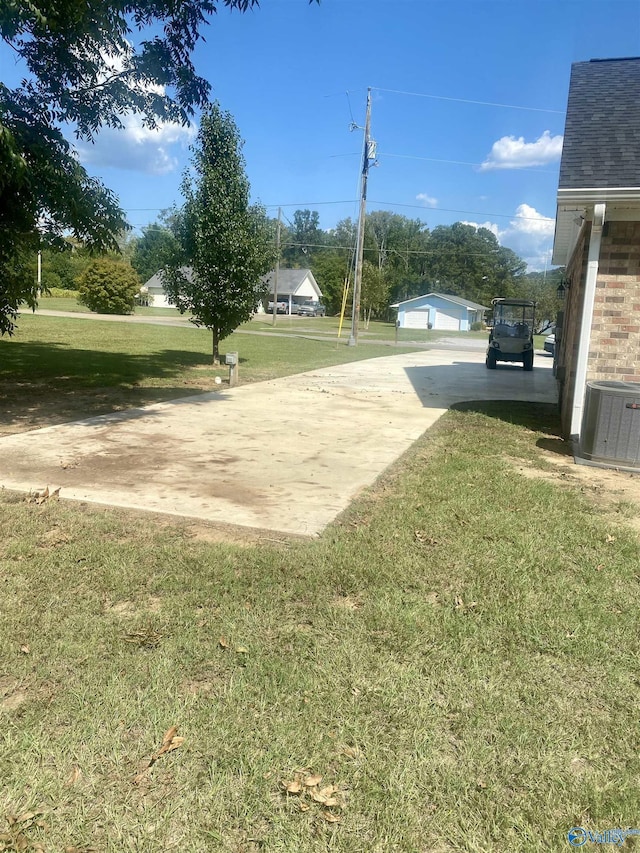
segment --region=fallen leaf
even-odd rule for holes
[[[302,801],[298,801],[298,807],[301,812],[305,812],[309,810],[310,806],[306,803]]]
[[[323,777],[319,774],[311,774],[305,778],[304,783],[306,787],[315,787],[319,784]]]
[[[236,651],[239,654],[248,654],[248,650],[246,647],[242,646],[241,646],[237,648]]]
[[[320,795],[326,798],[332,795],[337,790],[335,786],[330,785],[324,787],[319,790]]]
[[[303,787],[300,781],[296,779],[292,781],[285,784],[285,789],[287,793],[296,794],[302,791]]]
[[[226,649],[230,647],[225,637],[220,637],[219,642],[218,640],[219,645],[222,649]]]
[[[616,541],[616,537],[612,535],[608,534],[606,537],[606,542],[610,544]]]
[[[414,531],[415,539],[419,542],[423,544],[427,544],[432,546],[439,544],[437,539],[427,535],[424,531],[417,530]]]
[[[27,644],[22,644],[20,647],[21,654],[22,653],[26,655],[30,654],[30,646]]]
[[[74,765],[68,777],[65,782],[65,787],[70,787],[77,783],[82,777],[82,772],[80,768],[76,765]]]
[[[341,818],[339,815],[336,815],[328,811],[322,812],[322,816],[324,820],[330,823],[335,823],[340,822]]]
[[[480,777],[477,781],[477,788],[482,790],[487,788],[487,784],[485,780],[481,778]]]
[[[352,759],[356,759],[361,756],[361,752],[359,748],[345,745],[346,746],[341,747],[340,754]]]
[[[464,608],[464,602],[461,596],[457,595],[456,595],[454,599],[454,605],[455,609],[460,609]]]

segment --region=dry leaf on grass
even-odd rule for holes
[[[323,819],[329,823],[336,823],[341,821],[341,817],[332,813],[328,811],[324,811],[320,814],[322,814]]]
[[[30,646],[27,644],[22,644],[20,647],[20,652],[26,655],[30,654]]]
[[[27,502],[33,503],[40,505],[46,502],[46,501],[59,498],[60,488],[55,489],[52,493],[47,485],[43,491],[30,493],[27,498]]]
[[[219,642],[218,640],[219,645],[222,649],[226,649],[229,648],[229,644],[225,637],[220,637]]]
[[[340,749],[340,755],[354,760],[361,757],[361,751],[358,747],[354,747],[346,745],[343,745]]]
[[[311,774],[305,778],[304,781],[305,786],[309,788],[317,786],[323,778],[321,774]]]
[[[157,752],[151,756],[146,766],[134,779],[134,784],[138,784],[145,776],[147,772],[156,762],[161,756],[178,748],[184,743],[185,738],[177,735],[178,727],[174,725],[165,732],[161,746]]]
[[[434,546],[439,544],[438,540],[428,535],[424,531],[416,530],[414,532],[415,540],[423,544]]]
[[[142,630],[130,632],[122,637],[125,642],[136,645],[140,647],[149,649],[158,647],[163,635],[150,626]]]
[[[69,775],[64,783],[65,787],[70,787],[76,784],[82,777],[82,771],[78,766],[74,765]]]

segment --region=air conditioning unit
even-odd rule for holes
[[[580,454],[584,459],[613,466],[640,467],[640,383],[617,381],[588,381],[587,385],[580,440]]]

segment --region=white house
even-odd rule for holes
[[[473,323],[482,321],[488,309],[484,306],[461,297],[433,292],[397,303],[389,306],[398,310],[398,324],[400,328],[417,329],[428,329],[454,331],[469,331]]]
[[[310,269],[279,269],[277,279],[277,302],[288,302],[288,314],[296,313],[294,306],[309,300],[319,302],[322,297],[322,293]],[[267,301],[273,302],[276,288],[275,270],[264,277],[263,281],[267,285],[268,291]]]
[[[141,289],[141,295],[148,298],[149,305],[160,308],[173,308],[174,306],[169,300],[163,288],[160,271],[155,274],[145,283]]]

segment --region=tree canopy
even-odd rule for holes
[[[190,57],[209,18],[222,6],[243,12],[258,5],[258,0],[115,0],[20,0],[0,3],[0,36],[14,53],[24,69],[24,80],[13,90],[0,82],[0,334],[11,333],[19,304],[26,302],[31,308],[36,305],[35,255],[42,246],[59,244],[64,235],[71,235],[93,251],[117,250],[117,235],[126,228],[125,216],[113,194],[100,181],[87,175],[62,130],[69,127],[80,139],[91,140],[102,126],[122,127],[122,115],[131,112],[140,114],[144,125],[152,127],[163,121],[188,122],[195,110],[207,104],[211,85],[197,74]]]
[[[181,312],[191,311],[195,325],[205,326],[212,332],[213,362],[219,361],[219,342],[250,317],[267,288],[261,279],[276,262],[274,237],[263,207],[249,204],[249,185],[241,152],[242,142],[233,118],[214,103],[203,113],[190,167],[185,173],[182,184],[185,205],[173,217],[177,248],[162,274],[164,290]]]

